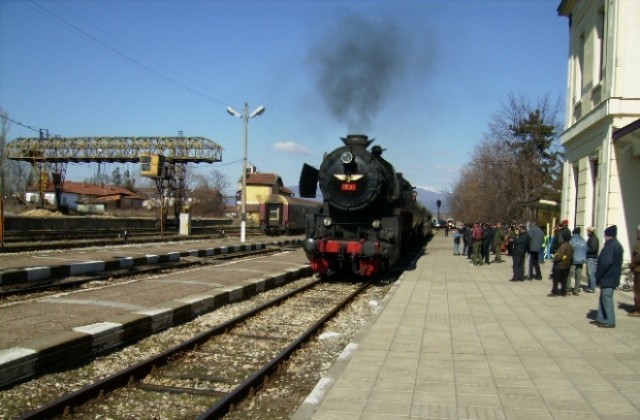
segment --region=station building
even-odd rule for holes
[[[640,0],[562,0],[557,10],[559,15],[568,18],[569,40],[568,70],[565,127],[560,139],[565,152],[561,209],[562,219],[567,219],[572,226],[595,226],[602,245],[604,228],[614,224],[618,227],[618,238],[625,250],[625,260],[629,260],[631,250],[636,240],[636,227],[640,222],[640,49],[637,44],[640,39]]]
[[[294,197],[294,192],[284,186],[282,178],[278,174],[272,173],[260,173],[255,171],[255,167],[250,167],[248,171],[246,179],[246,188],[247,194],[246,205],[247,221],[256,224],[259,222],[259,211],[260,205],[270,194],[279,194],[288,197]],[[241,198],[242,180],[240,179],[238,183],[238,190],[236,195],[237,201],[238,214],[240,214],[240,202]]]

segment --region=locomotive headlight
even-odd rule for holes
[[[375,229],[379,229],[381,226],[381,221],[377,219],[374,219],[372,223],[372,227]]]
[[[323,221],[323,224],[327,227],[331,226],[332,222],[332,219],[330,217],[326,217]]]
[[[350,152],[349,151],[345,151],[340,155],[340,159],[343,164],[348,164],[352,162],[354,158],[353,154]]]

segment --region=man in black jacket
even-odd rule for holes
[[[623,248],[616,238],[617,234],[617,225],[612,225],[604,230],[605,243],[603,248],[598,257],[596,272],[596,283],[601,289],[599,304],[596,320],[591,322],[602,328],[615,328],[615,312],[613,296],[615,288],[619,286],[622,272],[623,252]]]
[[[518,228],[518,236],[514,239],[512,256],[513,258],[513,277],[511,281],[524,281],[524,268],[525,258],[529,248],[529,236],[524,225],[520,225]]]
[[[487,223],[484,227],[483,239],[482,248],[482,254],[485,264],[490,264],[490,255],[495,233],[491,225]]]

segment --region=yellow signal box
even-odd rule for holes
[[[157,178],[162,177],[163,169],[165,158],[163,155],[153,154],[140,154],[141,172],[142,176]]]

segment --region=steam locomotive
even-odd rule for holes
[[[364,135],[349,135],[342,139],[344,145],[325,155],[319,170],[304,163],[299,184],[301,197],[315,198],[318,183],[324,200],[313,213],[307,215],[305,228],[306,236],[302,244],[314,272],[324,277],[339,272],[355,274],[368,277],[376,276],[398,261],[402,253],[421,246],[431,233],[431,213],[415,199],[417,195],[411,184],[382,157],[383,149],[377,145],[368,150],[373,140]]]

